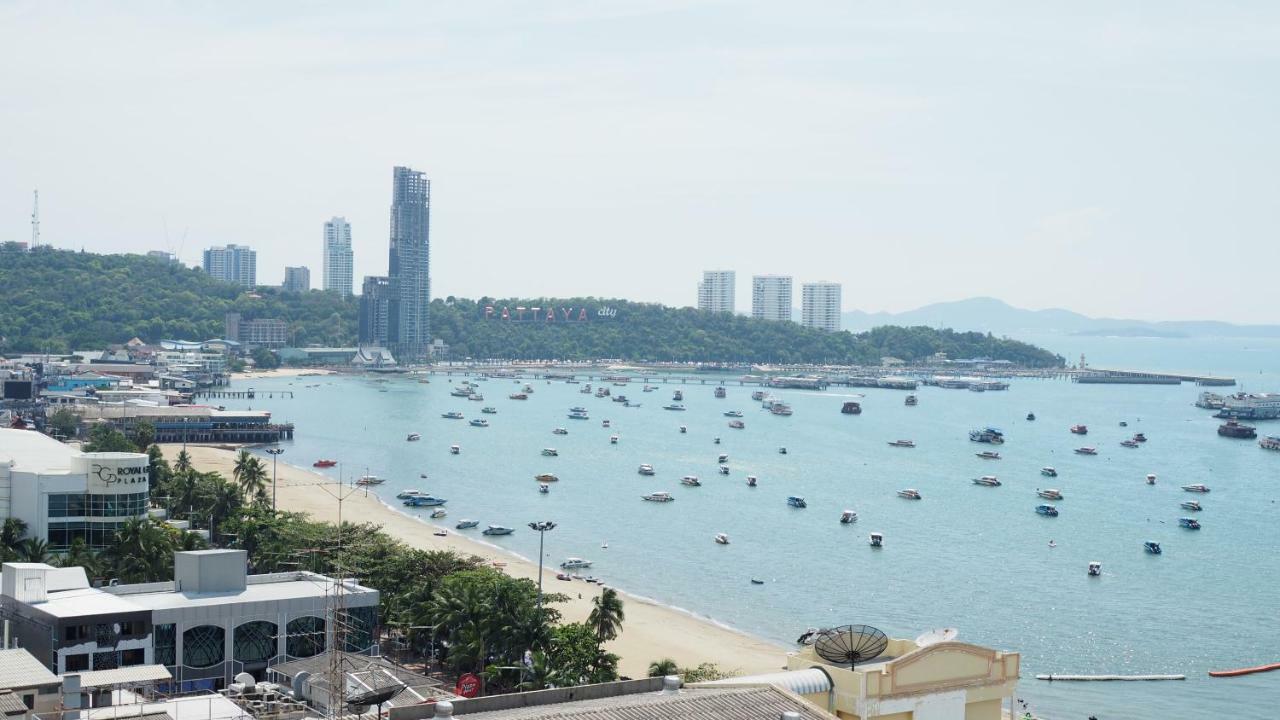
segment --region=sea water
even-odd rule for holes
[[[1205,672],[1280,660],[1280,630],[1275,622],[1280,530],[1280,453],[1263,451],[1256,442],[1219,438],[1210,412],[1193,407],[1198,387],[1080,385],[1061,380],[1015,379],[1009,392],[982,392],[921,387],[915,408],[904,405],[905,392],[884,390],[770,391],[795,409],[791,417],[772,416],[749,397],[754,388],[727,383],[727,399],[713,398],[714,384],[607,387],[643,405],[633,408],[578,392],[582,385],[536,381],[526,402],[507,399],[525,383],[494,379],[479,383],[483,403],[448,395],[463,378],[436,375],[425,385],[410,377],[306,377],[236,382],[259,391],[254,401],[227,401],[227,406],[266,409],[298,426],[281,459],[305,466],[319,458],[339,459],[343,466],[321,472],[350,479],[368,472],[389,480],[375,491],[391,504],[399,490],[415,488],[448,498],[446,528],[465,518],[501,525],[517,532],[487,541],[535,560],[539,541],[527,522],[554,519],[544,559],[551,566],[572,555],[595,561],[591,572],[612,585],[787,645],[808,627],[863,622],[902,638],[936,627],[958,627],[961,639],[1023,654],[1019,696],[1047,718],[1266,717],[1280,679],[1272,675],[1212,680]],[[1099,365],[1237,374],[1254,390],[1280,389],[1280,342],[1233,341],[1229,351],[1195,341],[1047,337],[1046,345],[1065,354],[1080,346]],[[1179,683],[1049,683],[1033,679],[1037,673],[1108,674],[1186,673]],[[1038,487],[1062,490],[1056,519],[1035,514]],[[988,425],[1003,428],[1008,441],[1000,447],[969,442],[968,430]],[[1180,501],[1201,500],[1200,532],[1179,528]],[[450,410],[490,420],[488,429],[440,417]],[[660,489],[675,495],[673,503],[643,502],[640,496]],[[663,410],[676,388],[684,391],[685,412]],[[1136,431],[1150,439],[1137,450],[1118,445]],[[731,429],[724,411],[743,410],[744,430]],[[557,474],[549,494],[538,493],[538,473]],[[569,407],[586,406],[591,420],[568,420]],[[971,479],[997,475],[1002,487],[977,487]],[[862,415],[840,414],[846,399],[862,403]],[[1210,485],[1207,496],[1183,492],[1190,482]],[[859,513],[855,525],[837,522],[844,508]],[[808,509],[787,507],[788,495],[805,496]],[[909,502],[895,493],[917,488],[925,499]],[[884,533],[884,548],[868,547],[871,531]],[[729,476],[718,474],[718,454],[728,453]],[[1161,542],[1163,556],[1143,552],[1147,540]],[[1089,561],[1102,562],[1102,577],[1086,576]],[[637,475],[640,462],[654,465],[656,477]],[[678,480],[692,473],[703,486],[683,487]],[[1280,434],[1280,423],[1262,423],[1260,433]],[[1074,454],[1083,444],[1097,447],[1097,457]],[[270,390],[292,390],[294,398],[264,397]],[[1000,451],[1001,460],[978,459],[981,450]],[[914,440],[916,448],[890,447],[897,438]],[[1077,423],[1090,426],[1087,437],[1068,432]],[[1056,466],[1057,478],[1041,476],[1042,466]],[[712,541],[718,532],[729,533],[729,546]],[[431,509],[404,511],[426,518]]]

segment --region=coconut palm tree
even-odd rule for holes
[[[593,599],[593,608],[588,617],[588,624],[595,630],[598,641],[603,642],[615,639],[622,629],[622,623],[625,619],[625,614],[623,608],[623,602],[614,589],[606,587],[599,596]]]
[[[252,462],[254,458],[248,451],[242,449],[237,453],[232,470],[233,478],[237,484],[241,484],[241,479],[245,472]]]
[[[20,545],[20,553],[24,562],[35,563],[48,563],[54,558],[49,550],[48,544],[45,540],[35,537],[24,540]]]
[[[59,565],[63,567],[83,567],[88,578],[94,578],[102,576],[102,560],[100,554],[92,550],[83,538],[77,537],[72,542],[66,553],[59,561]]]
[[[21,519],[10,517],[5,520],[0,530],[0,554],[7,560],[16,559],[21,552],[20,547],[28,528],[27,523]]]
[[[679,674],[679,668],[676,662],[670,658],[663,658],[652,662],[649,667],[648,674],[649,677],[662,677]]]
[[[242,497],[238,488],[234,485],[219,478],[214,482],[212,501],[209,509],[211,514],[210,541],[217,542],[216,528],[238,511],[242,504]]]
[[[268,474],[263,463],[257,458],[251,457],[237,477],[241,490],[247,498],[251,498],[255,501],[260,502],[265,498]]]
[[[178,453],[173,468],[175,472],[182,473],[187,472],[193,469],[191,458],[189,453],[184,449]]]

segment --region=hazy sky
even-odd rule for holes
[[[604,295],[691,305],[702,268],[737,269],[740,307],[748,303],[751,273],[787,273],[804,280],[841,280],[846,309],[901,311],[934,301],[989,294],[1023,307],[1065,307],[1094,315],[1280,322],[1280,7],[1273,3],[644,2],[285,3],[51,2],[0,2],[0,239],[27,240],[32,188],[40,187],[43,240],[57,247],[114,252],[172,248],[190,265],[208,245],[235,242],[257,248],[259,282],[280,283],[285,264],[305,264],[320,284],[322,222],[342,214],[353,224],[357,276],[385,273],[391,167],[403,163],[433,178],[432,256],[433,295]]]

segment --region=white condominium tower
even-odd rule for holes
[[[353,253],[351,243],[351,231],[349,223],[342,217],[335,217],[324,223],[323,268],[323,291],[338,291],[343,296],[351,296],[353,291]]]
[[[735,271],[704,271],[702,280],[698,285],[698,301],[697,306],[699,310],[714,312],[735,312]]]
[[[792,280],[791,276],[769,275],[757,275],[752,277],[752,317],[760,319],[786,321],[792,320]]]
[[[248,247],[232,244],[221,247],[210,247],[203,252],[203,269],[206,274],[219,279],[252,288],[256,286],[256,252]]]
[[[802,284],[802,324],[806,327],[833,332],[841,330],[841,297],[842,287],[839,283],[829,282],[813,282]]]

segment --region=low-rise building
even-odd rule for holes
[[[30,711],[43,712],[57,709],[62,698],[61,691],[62,680],[24,649],[18,648],[0,649],[0,712],[7,717],[23,716]]]
[[[227,313],[225,317],[226,338],[249,348],[255,347],[278,348],[288,345],[288,328],[285,320],[274,318],[244,319],[237,313]]]
[[[127,435],[131,434],[139,422],[151,422],[155,431],[155,442],[230,443],[272,443],[293,438],[293,423],[274,423],[270,412],[263,410],[223,410],[203,405],[154,406],[90,404],[72,407],[85,424],[106,422]]]

